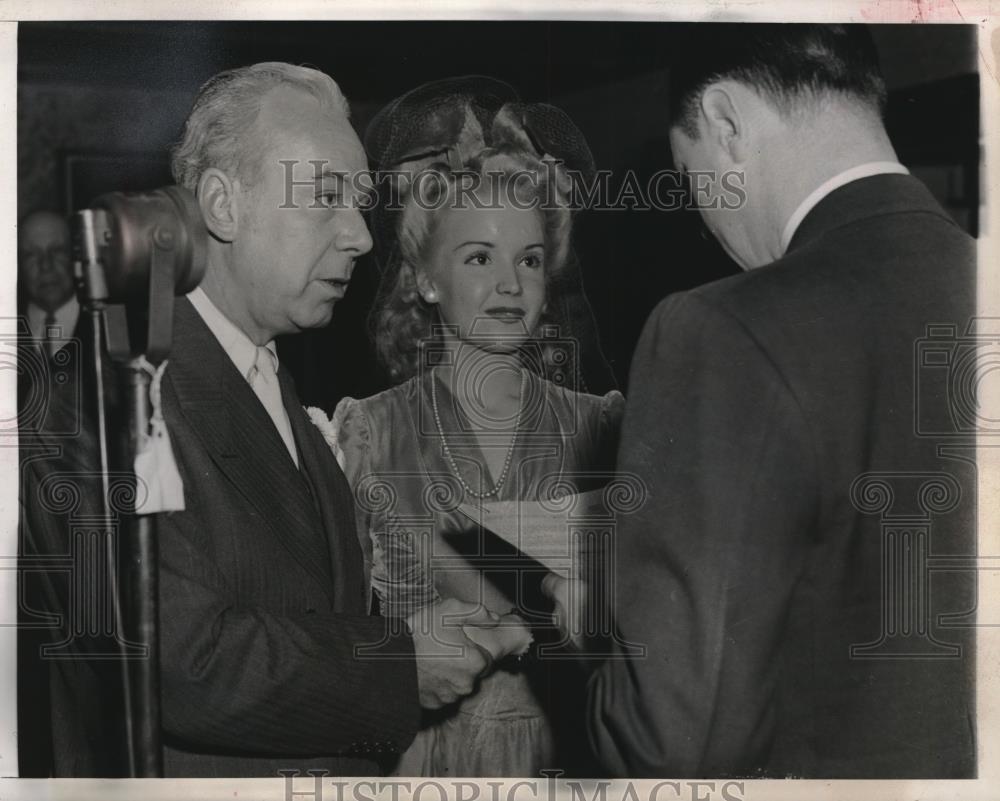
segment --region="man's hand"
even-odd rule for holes
[[[489,652],[493,661],[497,662],[510,655],[517,655],[525,653],[529,649],[533,639],[531,632],[521,617],[514,613],[508,613],[498,619],[497,625],[486,628],[470,625],[464,626],[464,634]]]
[[[553,621],[567,642],[579,651],[583,651],[583,625],[587,595],[586,584],[583,580],[575,576],[565,577],[549,572],[542,581],[542,590],[554,603]]]
[[[493,661],[490,652],[468,638],[463,631],[462,626],[495,627],[501,618],[481,606],[452,599],[445,599],[420,610],[405,620],[412,634],[417,662],[417,673],[420,705],[429,709],[437,709],[473,692],[477,678],[490,670]]]

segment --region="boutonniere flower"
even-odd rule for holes
[[[331,419],[324,413],[322,409],[315,407],[306,407],[305,410],[312,423],[316,426],[330,447],[336,449],[337,447],[337,432]]]

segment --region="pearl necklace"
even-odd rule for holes
[[[450,450],[440,416],[437,399],[436,382],[432,374],[431,378],[431,397],[433,414],[446,459],[453,473],[460,483],[465,492],[481,500],[495,496],[499,493],[507,478],[520,426],[523,407],[524,396],[527,380],[527,372],[522,370],[518,409],[514,424],[514,429],[501,472],[493,488],[486,492],[479,492],[471,488],[462,476]]]

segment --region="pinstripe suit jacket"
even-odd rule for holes
[[[274,776],[279,769],[323,768],[336,775],[366,775],[379,771],[379,755],[407,746],[418,725],[419,710],[411,641],[404,635],[388,635],[384,620],[368,615],[368,589],[354,523],[352,494],[327,445],[303,412],[288,374],[279,370],[282,395],[296,441],[302,470],[297,470],[266,411],[187,299],[178,299],[174,320],[174,343],[162,386],[163,409],[184,483],[186,510],[156,516],[159,549],[161,674],[165,773],[174,776]],[[52,663],[55,770],[58,775],[113,775],[119,763],[110,745],[116,736],[114,671],[94,660]],[[25,468],[28,549],[56,554],[68,550],[66,521],[37,506],[32,488],[52,469],[77,469],[93,461],[93,432],[85,424],[83,435],[69,440],[58,458],[32,460]],[[46,601],[65,607],[68,587],[50,581]],[[382,659],[358,658],[355,648],[378,643]]]

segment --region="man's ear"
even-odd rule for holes
[[[746,115],[742,113],[737,94],[732,87],[722,83],[717,83],[708,87],[702,94],[700,108],[707,135],[714,144],[728,155],[733,163],[743,163],[746,155],[747,125]]]
[[[206,225],[212,235],[221,241],[230,242],[235,238],[237,228],[238,212],[237,183],[230,179],[226,173],[216,168],[208,168],[202,174],[198,182],[197,197]]]

